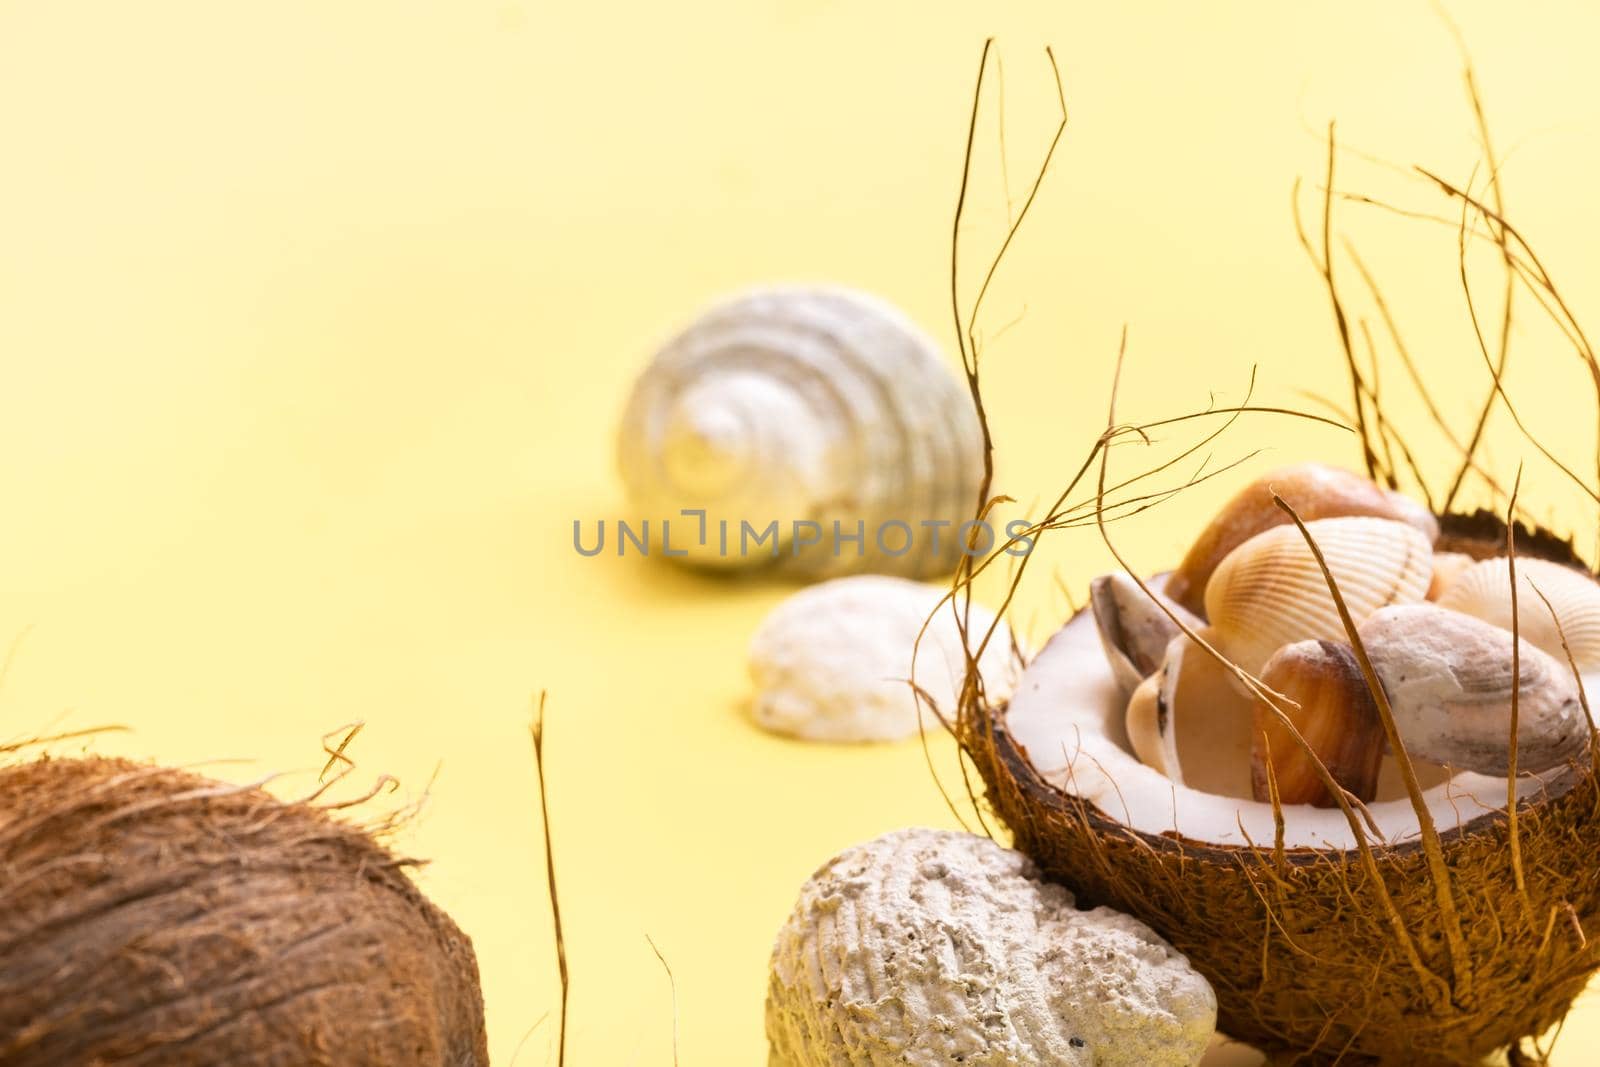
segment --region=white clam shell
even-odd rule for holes
[[[1216,998],[1212,988],[1187,960],[1140,921],[1106,908],[1079,911],[1066,888],[1042,881],[1028,858],[978,835],[927,829],[899,830],[844,851],[811,876],[777,938],[771,961],[766,1013],[772,1067],[945,1067],[954,1063],[988,1067],[1190,1067],[1198,1063],[1215,1028]]]
[[[1519,772],[1543,771],[1581,753],[1588,739],[1588,727],[1571,667],[1522,640],[1519,644],[1517,678],[1512,673],[1512,634],[1483,621],[1433,604],[1395,605],[1375,613],[1360,627],[1360,637],[1389,702],[1398,732],[1408,752],[1421,758],[1484,774],[1505,775],[1509,768],[1511,740],[1511,694],[1516,690],[1518,706],[1517,754]]]
[[[973,516],[982,468],[981,436],[968,389],[949,370],[937,346],[893,307],[870,295],[840,288],[786,287],[752,292],[715,306],[662,348],[634,386],[619,432],[619,466],[633,507],[640,518],[677,519],[682,509],[704,509],[708,532],[702,544],[693,518],[673,522],[673,550],[687,550],[689,562],[718,567],[777,567],[823,577],[864,571],[926,577],[953,570],[961,550],[957,528]],[[776,521],[779,543],[741,541],[741,523],[749,523],[753,540]],[[794,536],[795,522],[819,524],[820,542],[812,545],[813,529]],[[863,542],[835,540],[835,522],[846,539],[865,529]],[[728,522],[727,550],[719,529]]]
[[[934,707],[922,706],[922,728],[936,732],[940,725],[934,711],[952,718],[967,666],[961,636],[949,603],[939,606],[948,589],[887,576],[859,575],[822,582],[789,596],[768,615],[751,640],[748,663],[755,690],[751,715],[767,730],[810,740],[846,742],[897,740],[919,732],[919,712],[916,697],[906,680],[913,679]],[[1006,700],[1020,669],[1009,628],[981,606],[971,605],[967,632],[975,648],[994,623],[995,631],[977,660],[988,700]]]
[[[1580,670],[1600,666],[1600,586],[1587,575],[1560,564],[1533,558],[1517,558],[1518,597],[1517,616],[1519,636],[1563,662],[1567,662],[1561,639],[1563,631]],[[1437,599],[1440,605],[1481,619],[1508,631],[1512,623],[1510,570],[1506,558],[1480,560],[1457,573]]]
[[[1223,650],[1238,664],[1254,674],[1279,647],[1306,639],[1347,640],[1347,635],[1323,573],[1299,528],[1291,525],[1272,528],[1241,544],[1219,564],[1206,587],[1207,616]],[[1342,517],[1311,521],[1305,526],[1320,549],[1355,623],[1388,604],[1422,601],[1431,581],[1431,545],[1423,534],[1407,523],[1370,517]]]
[[[1153,693],[1148,679],[1129,702],[1126,725],[1133,750],[1145,764],[1160,771],[1173,781],[1209,794],[1249,796],[1251,730],[1253,706],[1251,698],[1226,665],[1185,634],[1172,638]],[[1207,628],[1197,634],[1215,647],[1218,634]]]
[[[1167,729],[1168,714],[1163,698],[1164,672],[1160,671],[1142,679],[1129,695],[1125,722],[1130,748],[1142,763],[1178,782],[1182,783],[1182,773],[1176,754],[1176,733]],[[1113,673],[1118,669],[1112,664]]]

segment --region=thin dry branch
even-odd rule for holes
[[[1440,411],[1430,389],[1418,369],[1404,340],[1383,290],[1352,242],[1347,239],[1343,242],[1345,251],[1366,286],[1396,353],[1431,419],[1447,441],[1462,455],[1463,461],[1474,474],[1481,478],[1499,500],[1506,496],[1504,489],[1488,470],[1483,467],[1468,450]]]
[[[1386,693],[1372,665],[1355,624],[1320,547],[1294,508],[1275,492],[1273,502],[1289,516],[1301,533],[1322,572],[1365,682],[1377,706],[1390,751],[1394,757],[1418,822],[1425,855],[1448,945],[1454,980],[1453,995],[1464,1000],[1472,996],[1473,969],[1438,832],[1427,804],[1414,765],[1401,737]]]
[[[1516,526],[1509,513],[1506,528],[1507,567],[1510,584],[1511,650],[1511,682],[1507,785],[1507,812],[1510,861],[1517,891],[1532,922],[1533,906],[1528,894],[1521,850],[1518,817],[1518,784],[1517,780],[1521,677],[1520,632],[1516,561]],[[1522,470],[1520,465],[1513,485],[1511,513],[1514,513],[1515,502],[1520,492]]]
[[[1328,294],[1341,346],[1351,381],[1357,428],[1360,435],[1364,461],[1369,477],[1378,480],[1378,461],[1366,422],[1364,382],[1355,355],[1348,318],[1335,280],[1332,237],[1335,165],[1337,150],[1334,123],[1330,122],[1327,131],[1327,165],[1323,200],[1322,249],[1320,255],[1313,247],[1302,223],[1299,212],[1299,180],[1294,183],[1291,200],[1296,231],[1303,247],[1323,278]]]
[[[1435,182],[1445,193],[1460,200],[1463,206],[1458,241],[1459,274],[1480,351],[1494,378],[1495,392],[1525,439],[1596,503],[1600,505],[1600,490],[1592,487],[1547,448],[1528,428],[1505,390],[1503,380],[1496,374],[1474,305],[1466,265],[1466,220],[1469,207],[1495,224],[1499,233],[1516,242],[1536,272],[1535,281],[1552,299],[1564,320],[1572,329],[1581,356],[1590,368],[1597,394],[1597,413],[1600,413],[1600,364],[1576,320],[1531,248],[1516,229],[1496,211],[1468,192],[1420,166],[1418,172]],[[1597,485],[1600,485],[1600,455],[1597,455]]]
[[[646,939],[652,951],[660,963],[668,978],[671,997],[673,1027],[672,1032],[672,1047],[674,1067],[679,1066],[678,1000],[675,976],[671,967],[664,955],[651,937],[646,933]]]
[[[563,925],[561,916],[547,793],[544,744],[546,692],[541,691],[530,731],[539,787],[539,799],[547,873],[549,899],[551,907],[561,993],[558,1029],[558,1067],[564,1067],[565,1059],[570,981]]]
[[[1478,130],[1491,193],[1497,215],[1503,217],[1505,212],[1502,180],[1473,68],[1462,38],[1458,34],[1457,41],[1463,56],[1465,82]],[[1508,361],[1518,273],[1504,228],[1490,223],[1491,235],[1501,252],[1506,274],[1503,298],[1498,358],[1494,365],[1494,377],[1497,384],[1504,379]],[[1492,387],[1482,403],[1464,454],[1444,501],[1444,508],[1448,510],[1456,498],[1469,471],[1493,410],[1498,389]]]

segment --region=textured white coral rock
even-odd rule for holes
[[[1189,962],[1138,920],[1105,908],[1079,912],[1066,889],[1040,881],[1029,859],[975,834],[908,828],[846,850],[811,877],[776,940],[765,1015],[773,1067],[1186,1067],[1198,1064],[1215,1029],[1215,993]]]
[[[749,671],[756,690],[751,713],[766,729],[811,740],[838,741],[898,740],[918,731],[917,701],[906,680],[913,678],[942,714],[952,715],[966,667],[959,629],[947,603],[933,618],[917,647],[917,636],[948,590],[899,578],[863,575],[831,580],[800,591],[779,604],[757,629],[749,649]],[[1005,699],[1018,671],[1010,631],[1002,620],[978,664],[990,699]],[[995,616],[973,605],[968,632],[975,646],[981,640]],[[925,707],[928,728],[939,725]]]

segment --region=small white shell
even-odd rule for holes
[[[1182,770],[1176,754],[1176,733],[1168,729],[1168,713],[1162,694],[1165,681],[1164,671],[1159,670],[1141,681],[1131,693],[1127,706],[1125,723],[1131,749],[1142,763],[1179,783],[1183,781]]]
[[[1220,795],[1248,795],[1252,702],[1227,668],[1184,634],[1172,639],[1160,669],[1143,680],[1131,694],[1124,718],[1130,748],[1141,762],[1181,785]],[[1216,635],[1201,629],[1199,636],[1213,642]]]
[[[1518,630],[1520,636],[1565,664],[1561,638],[1563,631],[1580,670],[1600,666],[1600,587],[1586,574],[1553,562],[1532,558],[1518,558],[1515,565],[1518,579]],[[1437,598],[1440,606],[1463,612],[1509,631],[1512,621],[1508,559],[1500,558],[1481,560],[1462,570]],[[1550,600],[1547,605],[1539,593]]]
[[[765,1014],[771,1067],[1023,1067],[1191,1067],[1199,1062],[1215,1029],[1216,999],[1212,988],[1187,960],[1140,921],[1106,908],[1079,910],[1066,888],[1041,880],[1029,859],[980,835],[908,828],[847,849],[811,876],[777,938],[772,958]]]
[[[874,297],[846,289],[791,287],[752,292],[712,308],[662,349],[635,384],[619,430],[619,466],[638,518],[676,520],[697,537],[674,537],[674,551],[686,549],[688,562],[717,567],[774,567],[824,577],[864,571],[926,577],[953,570],[961,550],[957,529],[974,514],[982,467],[981,437],[969,392],[947,368],[937,346],[895,309]],[[705,538],[694,519],[678,519],[682,509],[705,510]],[[776,521],[777,540],[760,537]],[[724,551],[721,530],[726,521],[730,548]],[[741,538],[742,523],[750,524],[750,541]],[[796,535],[796,523],[816,523]]]
[[[1172,639],[1161,671],[1155,743],[1143,742],[1158,755],[1154,763],[1136,750],[1136,755],[1178,783],[1209,794],[1242,797],[1251,796],[1250,757],[1254,701],[1229,668],[1185,634]],[[1215,647],[1218,635],[1209,629],[1198,633]],[[1130,702],[1128,728],[1133,741],[1135,706]]]
[[[1389,701],[1397,729],[1408,752],[1420,758],[1483,774],[1503,776],[1509,771],[1512,691],[1518,692],[1518,770],[1534,774],[1581,754],[1589,735],[1572,669],[1523,640],[1519,642],[1518,674],[1512,678],[1512,634],[1487,622],[1432,604],[1395,605],[1376,612],[1359,629],[1361,640]]]
[[[915,682],[942,715],[953,717],[966,666],[960,634],[948,603],[934,613],[948,589],[897,578],[861,574],[820,583],[797,592],[780,603],[760,625],[749,646],[749,671],[756,691],[751,710],[756,723],[769,730],[810,740],[845,742],[895,740],[917,734],[919,727],[918,703],[910,686],[915,649]],[[1020,669],[1007,625],[1001,620],[978,661],[989,701],[1005,700]],[[976,646],[996,620],[991,612],[973,604],[967,631]],[[924,704],[923,728],[938,731],[939,718]]]
[[[1206,585],[1206,613],[1224,651],[1239,665],[1254,674],[1279,647],[1306,639],[1343,640],[1348,639],[1324,575],[1299,528],[1293,525],[1274,527],[1246,541],[1224,559]],[[1370,517],[1343,517],[1310,521],[1305,526],[1320,549],[1355,623],[1387,604],[1422,601],[1431,579],[1431,546],[1423,534],[1407,523]]]

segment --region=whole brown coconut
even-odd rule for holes
[[[364,832],[306,804],[283,802],[260,790],[223,784],[181,771],[115,759],[39,759],[0,769],[0,1066],[71,1067],[106,1064],[193,1067],[473,1067],[489,1062],[476,962],[469,940],[409,881],[405,865]]]
[[[1545,1032],[1561,1020],[1600,962],[1600,876],[1600,792],[1590,760],[1561,769],[1518,805],[1516,827],[1526,891],[1518,888],[1507,813],[1466,803],[1458,823],[1438,825],[1455,923],[1447,915],[1423,848],[1414,834],[1394,843],[1369,838],[1371,863],[1356,849],[1281,847],[1269,836],[1252,844],[1226,845],[1132,829],[1105,808],[1044,779],[1008,728],[1006,706],[965,713],[961,739],[986,781],[988,801],[1015,834],[1016,845],[1087,904],[1106,904],[1142,919],[1189,957],[1218,991],[1221,1029],[1293,1063],[1469,1064]],[[1491,515],[1445,517],[1440,548],[1486,556],[1504,552],[1506,528]],[[1542,532],[1518,529],[1518,553],[1578,564],[1570,545]]]

